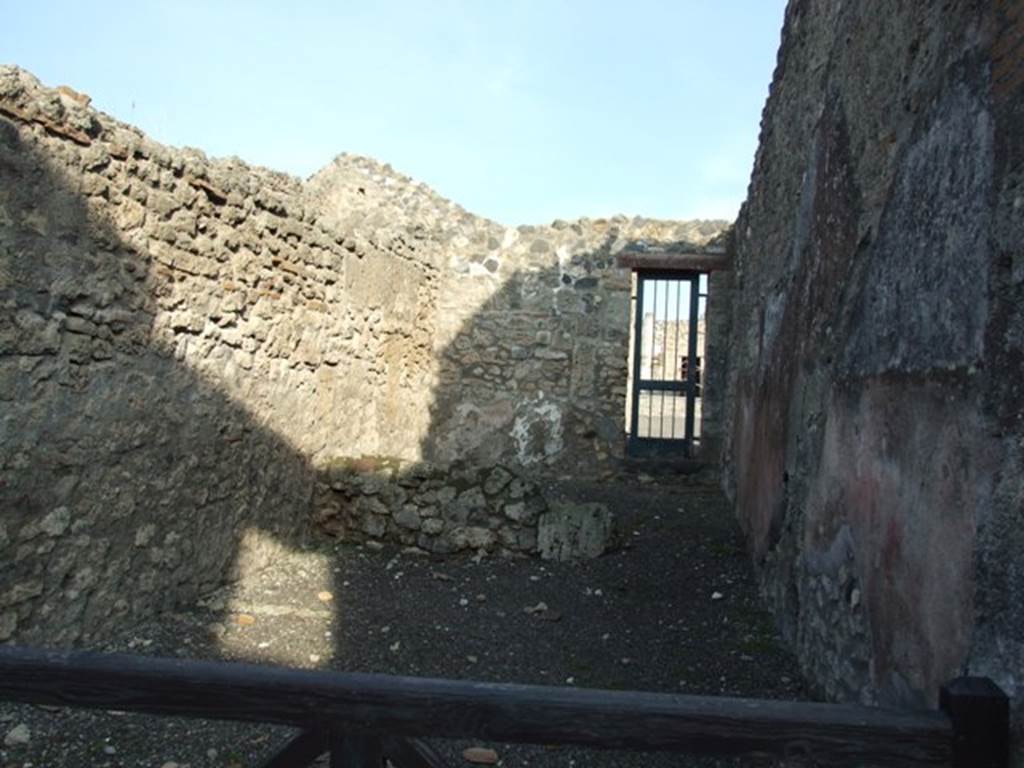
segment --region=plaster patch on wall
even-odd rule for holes
[[[470,263],[468,266],[468,273],[470,277],[484,277],[497,282],[501,264],[500,261],[492,256],[485,263]]]
[[[761,344],[761,360],[764,365],[770,358],[771,350],[774,348],[785,310],[786,293],[782,292],[777,292],[768,297],[764,304],[763,325]]]
[[[555,403],[545,400],[542,391],[536,397],[523,403],[518,409],[511,433],[514,440],[518,459],[523,466],[552,462],[563,449],[563,415],[561,410]]]
[[[502,241],[501,248],[508,249],[515,245],[519,239],[519,232],[514,228],[506,228]]]

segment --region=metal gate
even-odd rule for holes
[[[628,454],[635,457],[691,456],[700,440],[700,419],[703,370],[704,322],[707,291],[707,275],[696,272],[637,270],[636,281]]]

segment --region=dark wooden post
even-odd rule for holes
[[[349,731],[332,731],[329,738],[330,742],[330,768],[381,768],[383,764],[382,744],[379,738],[373,734]]]
[[[259,768],[306,768],[314,763],[328,748],[328,740],[325,732],[317,730],[306,730],[294,737],[269,757],[265,759]]]
[[[954,732],[954,768],[1009,768],[1009,699],[1005,692],[989,678],[977,677],[961,677],[953,680],[942,687],[940,693],[940,707],[951,719]]]
[[[448,764],[435,749],[420,739],[403,739],[391,737],[383,739],[385,756],[397,768],[448,768]]]

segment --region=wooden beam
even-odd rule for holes
[[[949,766],[952,752],[952,724],[946,715],[937,711],[912,712],[826,704],[502,684],[362,674],[345,674],[230,663],[7,647],[0,648],[0,698],[31,703],[121,710],[187,717],[277,723],[309,728],[349,728],[357,732],[375,731],[398,737],[478,738],[485,741],[574,744],[598,748],[685,752],[702,755],[807,758],[829,766],[882,765],[889,767]]]
[[[940,708],[950,716],[954,730],[954,768],[1007,768],[1009,764],[1009,699],[1006,693],[988,678],[972,677],[960,677],[944,685],[940,691]]]
[[[651,250],[649,251],[622,251],[617,256],[617,262],[620,267],[641,270],[693,271],[704,272],[731,270],[731,259],[725,252],[678,252]]]

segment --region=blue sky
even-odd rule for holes
[[[784,0],[668,0],[613,3],[600,0],[461,0],[293,2],[76,2],[9,3],[0,40],[0,61],[26,67],[48,85],[67,84],[92,96],[95,106],[169,144],[196,146],[215,156],[229,155],[306,177],[343,151],[372,156],[427,184],[472,211],[510,225],[618,213],[666,218],[733,217],[745,194],[756,145],[759,120],[773,70],[785,5]]]

